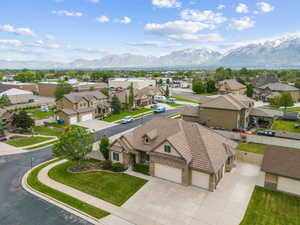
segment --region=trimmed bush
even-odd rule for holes
[[[134,164],[133,169],[133,171],[141,173],[146,175],[150,175],[149,171],[149,167],[148,165],[140,164]]]
[[[104,160],[106,161],[103,161],[103,169],[108,170],[112,168],[112,161],[108,160]]]
[[[113,163],[112,165],[112,169],[111,167],[112,171],[117,172],[121,172],[125,170],[125,168],[123,164],[119,163]]]

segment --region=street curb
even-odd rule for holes
[[[27,180],[28,175],[36,168],[51,161],[56,160],[54,159],[47,161],[35,166],[26,172],[22,178],[22,182],[21,182],[23,189],[32,194],[62,209],[71,213],[76,216],[77,216],[93,224],[98,225],[105,225],[99,221],[101,219],[97,219],[85,213],[66,204],[49,196],[34,189],[28,185]],[[106,217],[101,218],[102,219]]]

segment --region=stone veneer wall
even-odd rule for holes
[[[278,176],[277,175],[269,174],[271,173],[267,173],[266,172],[265,177],[264,187],[269,189],[276,190],[277,190],[278,178]]]

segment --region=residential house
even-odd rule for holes
[[[294,150],[288,150],[281,147],[270,146],[266,148],[261,169],[265,172],[264,186],[269,189],[281,191],[286,192],[291,194],[300,195],[300,151]]]
[[[79,122],[85,121],[92,120],[97,116],[104,116],[110,113],[111,111],[109,104],[107,102],[107,96],[98,91],[92,91],[88,92],[74,92],[65,95],[61,98],[56,101],[57,109],[56,115],[58,120],[62,120],[66,124],[73,124]]]
[[[36,93],[38,92],[38,88],[37,84],[33,83],[24,83],[17,81],[10,81],[8,82],[1,82],[0,84],[0,88],[13,88],[22,90],[27,91],[36,92]]]
[[[150,175],[185,185],[192,185],[213,191],[216,189],[218,184],[224,175],[225,171],[231,171],[235,157],[235,151],[236,143],[199,124],[167,118],[158,118],[150,121],[128,133],[123,135],[112,143],[109,149],[110,153],[110,159],[114,162],[119,162],[124,164],[128,167],[136,163],[149,165],[150,169]]]
[[[276,83],[272,83],[264,85],[255,89],[254,92],[254,97],[261,100],[265,101],[269,101],[269,100],[279,96],[283,93],[285,92],[289,92],[290,93],[292,97],[294,102],[297,102],[299,99],[299,89],[293,86],[288,85],[283,83],[278,82]]]
[[[0,98],[5,95],[8,97],[11,103],[12,104],[16,104],[27,103],[34,99],[34,96],[32,92],[30,91],[25,91],[20,89],[12,88],[0,88]]]
[[[156,81],[151,79],[139,78],[112,78],[114,79],[109,79],[108,83],[108,87],[111,89],[125,89],[129,88],[132,83],[134,89],[140,89],[149,86],[156,86]]]
[[[251,79],[250,82],[252,84],[256,87],[260,87],[264,85],[266,85],[272,83],[277,83],[281,80],[277,77],[272,75],[268,75],[266,76],[258,76],[254,78]]]
[[[300,112],[284,112],[283,116],[282,117],[283,120],[292,121],[299,121],[300,119]]]
[[[244,94],[246,91],[246,86],[240,83],[234,79],[229,79],[231,80],[224,80],[219,82],[218,85],[218,89],[220,94],[226,94],[230,93],[239,94]]]

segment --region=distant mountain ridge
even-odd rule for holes
[[[166,55],[157,57],[155,56],[145,56],[133,54],[107,55],[99,59],[92,60],[80,59],[74,61],[70,63],[66,63],[42,61],[14,61],[0,60],[0,68],[5,69],[21,69],[25,68],[32,69],[90,69],[113,68],[141,68],[164,67],[193,67],[202,68],[222,66],[236,68],[246,67],[253,68],[271,68],[275,69],[280,68],[300,68],[300,37],[295,35],[296,36],[288,36],[274,40],[248,44],[247,45],[235,48],[223,54],[220,52],[204,48],[194,49],[186,49],[174,51]]]

